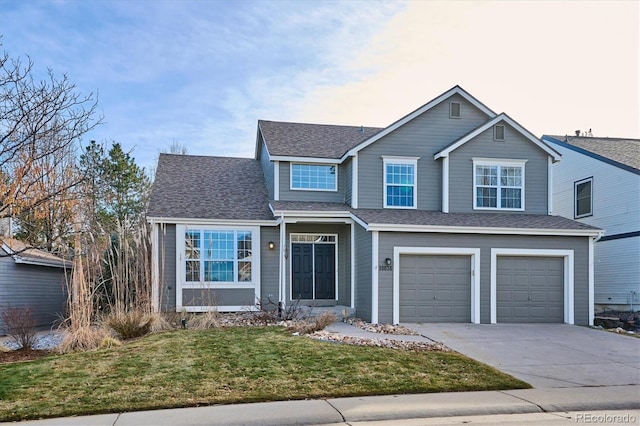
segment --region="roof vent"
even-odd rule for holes
[[[360,131],[359,129],[360,133],[364,133],[364,128],[361,124]]]

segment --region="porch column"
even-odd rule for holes
[[[279,260],[280,258],[279,273],[279,302],[281,302],[283,310],[286,306],[286,276],[285,272],[286,268],[286,259],[287,255],[286,244],[286,224],[284,218],[282,214],[280,222],[280,241],[279,245],[280,249]]]

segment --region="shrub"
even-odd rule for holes
[[[101,340],[100,344],[100,348],[103,349],[108,349],[120,346],[123,344],[119,340],[110,336],[106,336]]]
[[[126,312],[113,312],[108,314],[103,318],[103,322],[106,326],[114,331],[119,338],[124,340],[142,336],[150,333],[154,317],[151,315],[139,310],[134,310]]]
[[[197,329],[201,330],[219,327],[220,323],[219,313],[215,311],[206,312],[194,315],[187,319],[188,328],[193,329]]]
[[[77,325],[67,328],[64,334],[64,337],[57,349],[61,353],[68,353],[76,351],[84,351],[96,349],[100,347],[102,342],[105,337],[109,336],[109,331],[103,327],[97,326],[83,326]]]
[[[32,349],[36,341],[36,321],[31,308],[28,306],[5,306],[0,308],[0,318],[4,324],[6,333],[9,336],[20,346],[25,349]]]
[[[296,332],[302,334],[309,334],[318,331],[322,330],[331,324],[337,321],[337,318],[334,313],[330,312],[325,312],[315,317],[301,321],[296,321],[292,322],[288,325],[288,329],[293,332]]]

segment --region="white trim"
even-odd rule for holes
[[[358,202],[359,192],[358,187],[359,183],[358,162],[358,154],[352,156],[352,185],[351,200],[351,204],[352,208],[358,208]]]
[[[548,214],[551,215],[553,214],[553,162],[551,157],[547,157],[547,180],[548,178],[547,192]]]
[[[470,256],[470,263],[471,275],[470,280],[471,302],[470,312],[471,322],[475,324],[480,324],[480,248],[414,247],[394,247],[394,265],[396,265],[393,270],[393,323],[397,325],[400,321],[399,311],[400,307],[399,295],[400,293],[400,267],[400,256],[408,254],[425,255],[459,255]]]
[[[588,314],[589,316],[588,321],[588,325],[593,326],[594,324],[595,309],[594,306],[594,269],[595,265],[594,254],[594,245],[595,241],[592,237],[589,240],[589,247],[588,260],[589,264],[588,269]]]
[[[353,310],[355,307],[355,287],[356,283],[355,276],[355,264],[356,260],[355,253],[355,228],[354,223],[351,223],[350,230],[351,228],[350,237],[350,264],[350,306]]]
[[[279,201],[280,197],[280,162],[278,161],[274,161],[274,199],[275,201]]]
[[[525,165],[528,160],[517,159],[489,158],[472,157],[473,169],[473,184],[472,188],[473,204],[473,210],[506,211],[525,211]],[[506,208],[500,207],[501,203],[501,188],[502,190],[500,171],[504,167],[519,167],[521,171],[521,208]],[[497,167],[498,171],[496,189],[496,207],[481,207],[477,206],[477,176],[476,169],[478,166],[491,167]],[[485,187],[490,185],[480,185]]]
[[[337,164],[321,164],[305,162],[306,163],[298,162],[290,162],[289,165],[289,181],[290,185],[289,190],[292,191],[302,191],[325,192],[338,192],[338,170],[339,168]],[[294,165],[306,165],[323,166],[334,167],[335,187],[334,189],[312,188],[294,188],[293,185],[293,169],[292,171]]]
[[[286,241],[286,223],[283,216],[281,216],[280,225],[280,237],[279,276],[279,301],[282,305],[283,310],[286,306],[286,302],[287,298],[286,293],[286,259],[288,255]]]
[[[434,160],[448,156],[453,151],[482,133],[496,124],[502,121],[508,124],[530,141],[533,143],[552,157],[554,162],[560,161],[561,155],[556,151],[521,126],[507,115],[502,112],[500,115],[496,116],[475,130],[459,139],[455,142],[444,149],[434,154]]]
[[[312,263],[312,269],[314,272],[312,286],[312,298],[307,300],[338,300],[339,296],[339,271],[338,267],[339,259],[338,253],[339,241],[339,235],[336,233],[325,233],[303,232],[293,232],[289,234],[289,253],[292,253],[289,257],[289,296],[293,297],[293,268],[291,264],[293,262],[292,247],[293,244],[313,244]],[[334,245],[334,299],[316,299],[315,295],[316,291],[315,272],[315,244],[328,245]],[[319,242],[297,241],[292,241],[294,240],[293,236],[301,236],[304,235],[330,236],[335,238],[335,240],[330,242]]]
[[[417,199],[418,191],[418,187],[417,183],[418,179],[418,161],[420,157],[409,157],[387,156],[382,155],[383,163],[383,169],[382,173],[383,183],[382,187],[383,193],[382,195],[383,199],[383,208],[390,209],[417,209],[418,197]],[[399,164],[413,165],[414,171],[414,181],[412,185],[413,191],[413,206],[402,206],[388,205],[387,192],[387,165],[390,164],[394,165]],[[393,185],[397,187],[401,185]]]
[[[495,113],[459,86],[456,86],[437,97],[411,113],[405,116],[348,151],[342,158],[342,161],[349,156],[353,155],[407,123],[454,95],[459,95],[489,117],[496,117]]]
[[[251,311],[256,311],[258,308],[254,305],[230,305],[216,306],[207,305],[203,306],[185,306],[180,309],[180,311],[187,312],[228,312]],[[187,328],[190,326],[187,322]]]
[[[449,213],[449,157],[444,157],[442,164],[442,213]]]
[[[378,274],[379,242],[379,233],[376,231],[372,231],[372,254],[371,252],[372,271],[371,308],[371,323],[377,324],[379,319],[379,278]]]
[[[271,161],[293,162],[298,163],[323,163],[339,165],[342,161],[342,160],[338,158],[329,158],[309,157],[287,156],[272,156]]]
[[[255,227],[266,226],[278,226],[278,220],[231,220],[225,219],[203,218],[166,217],[148,217],[147,222],[152,224],[155,223],[159,223],[180,225],[207,226],[216,226],[218,225],[231,227],[234,226],[244,227],[249,226]]]
[[[502,228],[480,227],[435,226],[425,225],[419,226],[413,225],[391,224],[379,224],[373,223],[367,224],[355,217],[353,218],[364,227],[368,231],[408,232],[450,233],[459,234],[486,234],[509,235],[540,235],[563,236],[589,236],[594,237],[601,234],[599,230],[581,229],[567,230],[563,229],[511,228],[506,227]]]
[[[546,249],[527,249],[505,248],[491,248],[491,273],[490,290],[491,324],[497,323],[497,262],[499,256],[519,256],[530,257],[534,256],[545,257],[562,257],[564,261],[564,322],[568,324],[574,324],[574,314],[575,310],[574,301],[574,250]]]
[[[153,312],[160,312],[159,287],[159,264],[158,260],[159,240],[159,224],[155,223],[151,225],[151,300]]]

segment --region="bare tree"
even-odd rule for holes
[[[20,59],[12,59],[4,52],[0,57],[0,217],[11,216],[19,221],[52,213],[43,206],[56,201],[61,205],[72,196],[72,190],[82,182],[83,175],[73,172],[73,165],[68,164],[69,154],[74,151],[82,136],[100,123],[102,118],[96,118],[97,99],[91,94],[82,96],[76,89],[76,85],[70,82],[65,74],[57,79],[50,69],[45,80],[37,81],[33,75],[33,63],[29,57],[24,64]],[[46,238],[48,247],[70,229],[66,227],[51,228],[51,232]]]

